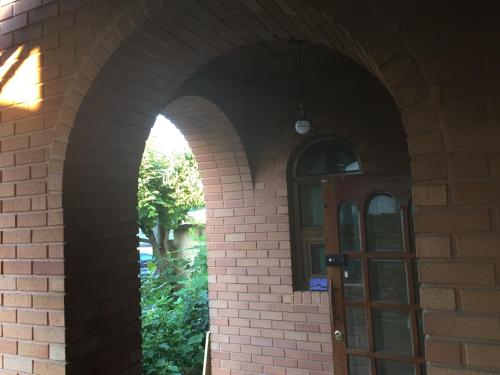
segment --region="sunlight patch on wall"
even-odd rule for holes
[[[20,46],[10,55],[6,61],[0,68],[0,79],[2,82],[4,78],[7,73],[13,68],[14,64],[18,61],[19,57],[22,52],[24,48],[23,46]]]
[[[24,58],[24,46],[20,46],[12,54],[0,68],[0,85],[1,89],[0,96],[0,106],[14,106],[33,110],[37,110],[41,103],[41,68],[40,63],[41,57],[39,48],[34,48]]]

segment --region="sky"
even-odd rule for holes
[[[152,144],[155,149],[166,154],[176,151],[183,151],[189,149],[188,144],[184,137],[171,121],[162,115],[158,115],[155,123],[149,135],[148,143]]]

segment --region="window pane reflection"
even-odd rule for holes
[[[373,309],[373,319],[375,346],[376,351],[403,354],[413,354],[410,316],[408,312],[392,310]]]
[[[401,260],[373,260],[369,262],[369,268],[371,292],[371,296],[372,300],[376,301],[398,303],[408,303],[408,297],[407,276],[405,262]]]
[[[358,206],[353,202],[344,202],[339,209],[339,224],[340,246],[340,250],[343,252],[356,251],[360,251],[360,239]]]
[[[371,364],[369,359],[364,357],[354,356],[350,355],[352,356],[349,356],[349,375],[370,375],[371,373]]]
[[[355,349],[368,349],[368,339],[366,323],[366,314],[364,308],[350,307],[346,307],[346,313],[347,347]]]
[[[363,277],[361,261],[357,260],[349,260],[344,267],[344,277],[343,281],[344,291],[344,295],[345,299],[350,300],[361,300],[364,298],[363,287]]]
[[[389,360],[383,360],[379,359],[381,360],[377,360],[377,373],[381,375],[415,375],[415,365],[409,363],[397,361]]]
[[[366,218],[367,249],[372,251],[381,250],[403,250],[401,219],[399,205],[395,199],[388,195],[382,194],[372,198],[368,206]]]
[[[324,246],[323,244],[311,244],[310,248],[311,256],[311,271],[312,275],[326,275],[325,257]]]
[[[322,191],[321,184],[306,184],[300,185],[301,220],[303,227],[315,227],[323,225],[323,204]]]
[[[353,148],[346,142],[340,139],[334,138],[328,138],[312,143],[301,155],[296,167],[295,174],[298,177],[303,176],[324,175],[336,173],[354,172],[360,170],[360,166],[357,155]]]

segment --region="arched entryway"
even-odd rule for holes
[[[429,93],[422,77],[401,43],[388,27],[376,25],[382,35],[395,43],[392,50],[377,49],[377,41],[356,39],[342,28],[341,12],[334,21],[335,9],[297,2],[248,6],[236,3],[230,12],[227,7],[208,8],[196,2],[168,4],[164,7],[149,1],[145,6],[136,6],[126,13],[97,47],[92,58],[87,61],[67,100],[51,157],[64,159],[63,176],[54,175],[54,191],[58,189],[57,181],[61,178],[65,223],[67,294],[67,357],[69,371],[103,371],[108,373],[139,370],[138,341],[137,280],[133,279],[135,234],[134,216],[136,171],[144,141],[155,116],[176,97],[196,90],[218,97],[218,91],[236,87],[234,102],[227,100],[220,106],[237,129],[214,131],[205,126],[206,112],[185,114],[179,101],[171,104],[173,116],[199,127],[189,141],[200,142],[200,158],[207,146],[216,148],[206,166],[221,165],[219,175],[206,175],[221,182],[211,187],[214,231],[208,236],[211,243],[213,319],[214,323],[213,366],[221,373],[244,371],[254,373],[293,366],[294,361],[303,360],[308,367],[318,360],[321,368],[308,369],[328,372],[332,371],[328,301],[323,294],[294,292],[292,285],[285,159],[296,140],[289,136],[282,145],[273,148],[272,137],[256,138],[250,122],[260,120],[257,107],[244,107],[247,81],[235,83],[234,77],[244,70],[248,55],[259,62],[295,55],[297,51],[285,43],[288,39],[299,39],[337,49],[373,73],[391,92],[406,121],[408,133],[413,134],[412,121],[414,111],[433,111],[426,101]],[[227,68],[234,69],[231,79],[219,87],[205,78],[212,74],[224,77]],[[230,139],[231,148],[220,147],[218,133]],[[245,153],[238,138],[250,148],[249,165],[245,165]],[[261,150],[268,152],[273,162],[267,166]],[[429,135],[440,144],[440,133],[437,129]],[[259,178],[252,180],[250,170],[259,170]],[[112,335],[108,335],[111,320],[116,326]],[[192,100],[196,108],[205,105],[198,100]],[[408,65],[400,70],[400,56]],[[271,350],[276,340],[281,346],[275,351]],[[250,347],[248,352],[241,352],[241,345]],[[274,137],[279,130],[268,128]],[[415,160],[417,169],[421,162],[418,156]],[[274,182],[266,176],[277,176]],[[273,39],[284,43],[272,44]],[[219,57],[216,65],[209,65]]]
[[[349,57],[347,67],[365,66],[364,72],[384,85],[396,103],[397,118],[403,118],[404,128],[397,124],[410,154],[420,289],[426,336],[426,363],[431,374],[494,373],[500,369],[499,294],[500,199],[498,33],[498,2],[339,0],[254,0],[250,1],[202,0],[15,0],[0,2],[2,83],[0,110],[1,303],[0,318],[2,329],[0,366],[4,372],[65,374],[78,372],[78,358],[92,367],[105,363],[102,373],[138,373],[140,358],[136,312],[131,308],[114,323],[123,328],[106,330],[106,318],[134,304],[137,282],[115,284],[116,279],[131,280],[133,259],[127,259],[134,225],[133,171],[149,122],[172,101],[183,96],[202,96],[214,103],[229,117],[247,152],[253,189],[235,192],[244,199],[222,208],[214,218],[216,250],[213,254],[212,298],[214,371],[225,375],[302,373],[332,373],[328,302],[320,292],[293,291],[286,164],[294,148],[310,140],[294,136],[290,108],[297,108],[293,78],[280,90],[273,75],[260,75],[275,66],[275,73],[286,75],[287,40],[302,40]],[[333,123],[336,131],[326,135],[347,139],[362,154],[372,150],[358,147],[359,134],[336,130],[347,121],[341,113]],[[92,272],[100,267],[110,271],[101,289],[88,277],[75,284],[70,278],[78,273]],[[321,83],[342,64],[323,55],[312,60],[325,62]],[[318,89],[317,93],[336,100],[326,103],[333,109],[349,96]],[[89,244],[79,248],[76,242],[81,236],[77,213],[89,224],[83,231]],[[263,81],[268,84],[255,101],[248,89]],[[325,89],[340,88],[338,82],[351,74],[341,74]],[[344,88],[365,92],[350,79]],[[116,256],[124,253],[123,265],[114,264]],[[96,292],[108,303],[94,304]],[[233,186],[221,187],[227,199]],[[330,117],[315,116],[314,125]],[[80,190],[87,192],[84,200],[74,193]],[[75,305],[87,306],[73,315]],[[83,329],[81,321],[93,322]],[[99,258],[96,264],[86,253]],[[316,114],[322,110],[309,107]]]
[[[65,217],[68,228],[66,240],[66,285],[68,293],[66,308],[68,340],[67,359],[71,364],[69,370],[97,373],[121,372],[130,367],[140,372],[140,364],[132,366],[122,359],[131,348],[140,349],[140,333],[137,267],[136,236],[136,205],[137,173],[148,128],[118,138],[124,143],[115,147],[109,147],[111,138],[116,136],[117,126],[124,129],[133,127],[125,121],[109,122],[93,109],[91,115],[83,110],[77,119],[81,124],[82,131],[89,131],[88,127],[98,126],[102,139],[100,144],[75,142],[69,145],[65,167],[64,194]],[[189,96],[180,98],[170,103],[162,113],[171,118],[185,136],[196,158],[202,179],[207,212],[207,223],[208,245],[211,250],[216,250],[217,243],[211,238],[216,232],[214,221],[223,200],[227,206],[234,202],[236,208],[245,191],[251,190],[251,179],[245,153],[232,124],[219,108],[205,98]],[[139,134],[137,150],[129,146]],[[105,357],[96,350],[99,346],[107,353]],[[97,162],[101,165],[101,170],[95,168]],[[215,266],[215,258],[208,261]],[[231,192],[225,192],[229,186]]]

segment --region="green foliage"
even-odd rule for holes
[[[170,230],[175,230],[186,220],[189,210],[203,207],[204,203],[200,175],[193,155],[190,151],[165,155],[147,144],[139,171],[138,196],[138,222],[139,226],[148,239],[156,252],[165,255],[167,247],[168,234]],[[154,229],[158,227],[159,231],[156,238],[154,238]]]
[[[189,210],[202,207],[204,202],[199,174],[193,154],[189,151],[166,155],[159,152],[148,144],[144,153],[139,173],[138,204],[138,224],[153,249],[153,261],[148,264],[148,273],[141,278],[143,373],[147,375],[198,375],[202,372],[205,334],[208,329],[208,293],[206,257],[206,247],[203,239],[198,239],[198,251],[194,261],[184,259],[180,256],[172,239],[169,239],[169,231],[178,229],[180,225],[186,221]]]
[[[176,259],[177,267],[175,272],[168,268],[157,267],[156,262],[149,262],[148,267],[150,272],[142,278],[141,284],[143,369],[144,375],[197,375],[202,374],[205,335],[208,328],[208,290],[206,252],[205,242],[200,238],[198,244],[199,252],[193,261]]]

